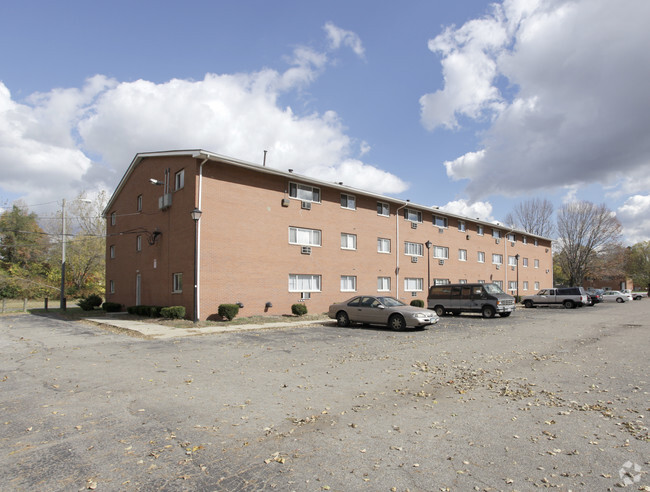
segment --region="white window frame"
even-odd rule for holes
[[[478,251],[477,254],[477,262],[480,263],[485,263],[485,252],[481,251]]]
[[[432,221],[433,225],[438,227],[441,228],[448,228],[448,218],[442,216],[434,215]]]
[[[289,182],[289,197],[303,201],[315,203],[321,203],[320,192],[320,188],[315,187],[295,182]]]
[[[142,252],[142,235],[137,235],[136,238],[136,251],[140,252],[141,250]]]
[[[356,210],[356,197],[353,195],[348,194],[344,193],[341,193],[340,198],[341,208],[347,209],[350,210]]]
[[[422,223],[422,212],[417,210],[406,208],[405,207],[404,214],[405,219],[411,222],[418,223]]]
[[[537,280],[535,283],[534,281],[534,289],[535,291],[539,291],[540,289],[540,284]]]
[[[434,285],[447,285],[451,283],[449,279],[443,279],[437,278],[439,279],[434,279]]]
[[[509,280],[508,283],[508,290],[513,292],[517,290],[517,282],[512,280]]]
[[[499,280],[494,280],[493,283],[496,284],[499,288],[503,289],[503,281]]]
[[[322,276],[315,274],[289,274],[288,291],[291,292],[321,292]]]
[[[502,235],[502,234],[501,230],[493,228],[492,231],[492,237],[496,239],[501,239]]]
[[[523,290],[526,291],[528,290],[528,281],[523,281]]]
[[[423,290],[423,278],[406,277],[404,280],[404,292],[419,292]]]
[[[114,259],[115,257],[115,245],[110,245],[109,250],[109,254],[111,259]]]
[[[391,290],[391,277],[387,276],[380,276],[379,278],[378,276],[377,291],[380,292],[390,292]]]
[[[341,275],[340,280],[340,292],[357,292],[357,277],[352,275]]]
[[[527,244],[528,242],[528,241],[526,236],[522,236],[522,242],[523,244]]]
[[[534,259],[534,268],[538,269],[539,267],[539,259]]]
[[[516,235],[513,233],[508,233],[506,236],[507,241],[516,242]]]
[[[377,214],[380,216],[389,217],[390,215],[390,205],[387,203],[378,201],[377,204]]]
[[[514,267],[517,266],[517,261],[515,256],[508,256],[508,266]]]
[[[482,236],[484,235],[484,227],[481,225],[477,225],[477,235]]]
[[[341,233],[341,249],[348,250],[357,250],[357,234]],[[350,242],[352,243],[350,246]]]
[[[534,239],[534,246],[537,247],[538,245],[538,240],[536,239]]]
[[[424,257],[424,247],[422,243],[417,243],[405,241],[404,244],[404,255],[409,256]]]
[[[387,238],[377,238],[377,252],[379,253],[386,254],[390,254],[391,252],[391,239]],[[386,244],[388,247],[387,251],[381,246],[385,246]]]
[[[142,211],[143,197],[143,195],[141,194],[137,196],[136,205],[136,206],[138,212]]]
[[[522,263],[523,267],[527,268],[528,266],[528,258],[526,257],[522,259]]]
[[[493,253],[492,256],[492,264],[497,265],[502,265],[503,263],[503,255]]]
[[[184,169],[175,173],[174,180],[174,187],[175,191],[177,191],[183,188],[184,188]]]
[[[182,293],[182,289],[183,285],[182,284],[183,274],[179,272],[177,273],[173,273],[172,276],[172,293]]]
[[[458,231],[462,232],[466,232],[466,225],[465,221],[459,220],[458,223]]]
[[[111,215],[111,225],[114,226],[116,225],[116,219],[117,215],[116,212],[112,212]]]
[[[109,283],[109,292],[112,294],[116,293],[115,292],[115,285],[114,280],[110,280]]]
[[[289,244],[304,246],[309,246],[320,247],[322,244],[322,231],[319,230],[289,226]]]
[[[459,249],[458,252],[458,257],[459,261],[467,261],[467,250],[463,249]]]
[[[449,259],[449,248],[447,247],[434,245],[433,248],[433,258],[438,259]]]

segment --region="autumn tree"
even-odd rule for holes
[[[554,227],[552,219],[554,208],[550,200],[534,198],[520,203],[514,207],[513,211],[506,215],[505,222],[511,226],[541,237],[551,237],[554,232]]]
[[[599,251],[603,251],[607,247],[617,243],[621,233],[621,225],[614,213],[603,204],[598,206],[586,201],[578,201],[564,205],[557,213],[557,227],[559,251],[558,260],[563,272],[567,275],[569,285],[581,285]]]
[[[645,290],[650,293],[650,241],[646,241],[635,244],[628,249],[628,253],[626,259],[626,272],[632,279],[636,288]]]

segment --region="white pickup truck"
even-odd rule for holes
[[[621,291],[621,292],[626,294],[630,294],[634,300],[639,300],[643,298],[648,296],[647,292],[643,291],[632,291],[628,289],[626,289]]]

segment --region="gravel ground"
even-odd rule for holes
[[[337,328],[334,324],[209,335],[167,340],[147,340],[105,330],[98,326],[26,315],[0,316],[0,490],[58,491],[83,490],[207,490],[222,491],[293,490],[443,491],[500,490],[650,490],[648,353],[650,301],[646,299],[621,305],[609,304],[571,310],[559,308],[518,309],[511,317],[487,320],[472,315],[444,318],[429,330],[396,332],[374,327]]]

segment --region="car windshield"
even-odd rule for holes
[[[377,297],[377,298],[384,306],[388,307],[401,306],[406,305],[402,302],[392,297]]]
[[[484,289],[490,294],[505,294],[505,292],[495,284],[484,284]]]

